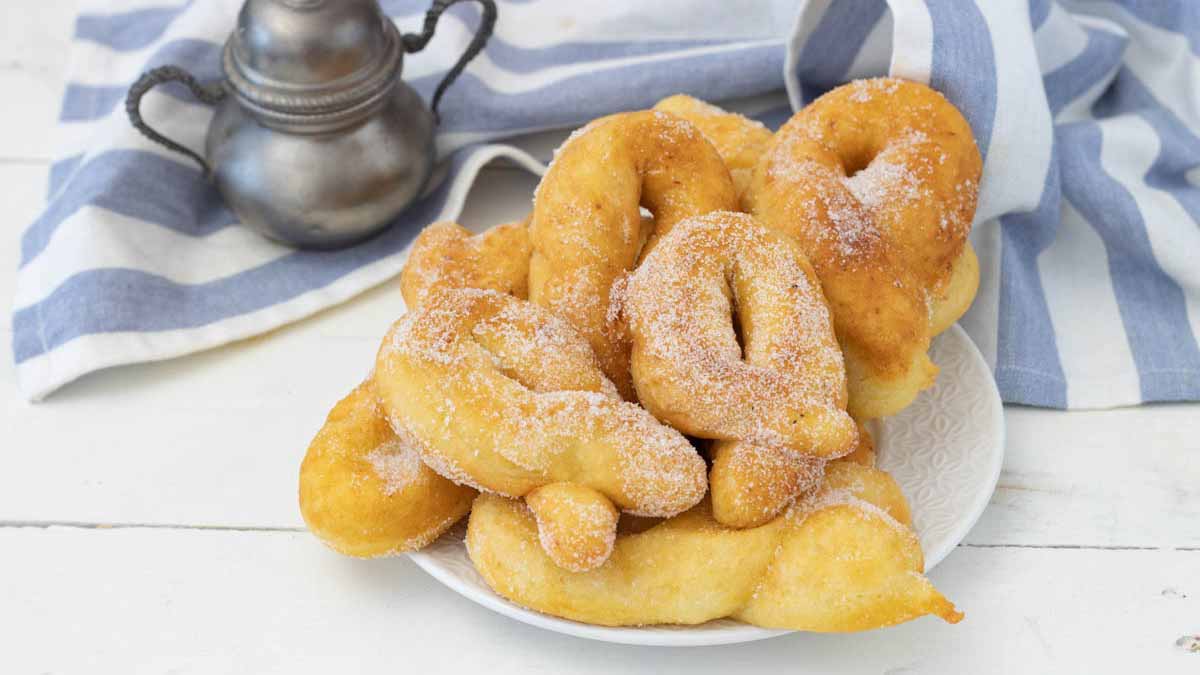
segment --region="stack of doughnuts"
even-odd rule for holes
[[[728,616],[759,626],[817,631],[863,631],[933,613],[954,624],[963,616],[927,581],[907,503],[892,477],[874,466],[875,448],[864,422],[903,410],[938,374],[927,353],[931,338],[965,313],[978,285],[977,261],[967,241],[980,178],[980,157],[963,116],[932,88],[896,79],[876,79],[838,87],[799,112],[775,134],[753,121],[685,96],[670,97],[651,110],[610,115],[586,125],[565,141],[538,187],[531,217],[475,235],[453,223],[434,223],[417,238],[400,279],[407,312],[383,338],[371,377],[335,407],[307,451],[300,472],[300,507],[309,528],[333,549],[351,556],[376,557],[420,549],[470,512],[465,544],[478,572],[499,595],[540,612],[601,625],[694,624]]]

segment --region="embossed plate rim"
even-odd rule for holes
[[[437,580],[470,600],[501,614],[539,628],[592,640],[644,646],[707,646],[756,641],[793,632],[788,630],[765,629],[726,619],[690,626],[606,627],[558,618],[524,608],[501,597],[490,590],[474,570],[462,542],[463,529],[460,525],[428,548],[408,555],[418,566]],[[936,339],[934,353],[947,349],[969,362],[969,381],[944,382],[940,377],[938,386],[967,387],[981,394],[987,408],[977,413],[987,429],[979,429],[977,440],[986,443],[986,447],[958,448],[960,452],[982,451],[986,453],[975,485],[959,487],[970,488],[970,503],[958,515],[950,529],[934,543],[922,536],[927,571],[942,561],[965,537],[981,516],[995,488],[1001,471],[1004,449],[1003,409],[990,369],[974,344],[959,326],[955,325]],[[872,430],[880,440],[880,465],[890,464],[887,441],[889,421],[876,422]],[[921,505],[910,494],[915,518]]]

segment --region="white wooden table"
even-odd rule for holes
[[[164,363],[118,369],[85,378],[41,405],[26,404],[16,392],[11,365],[0,366],[0,673],[146,673],[426,671],[535,672],[852,672],[879,673],[1075,672],[1200,673],[1200,655],[1176,643],[1200,632],[1200,404],[1067,413],[1008,407],[1008,445],[1003,477],[987,511],[965,542],[931,576],[968,616],[958,627],[927,618],[895,629],[850,636],[793,635],[753,644],[688,650],[627,647],[583,641],[531,628],[482,609],[437,584],[404,558],[362,563],[331,554],[303,531],[296,505],[296,472],[305,446],[332,403],[363,376],[380,335],[398,312],[398,292],[391,285],[297,325],[222,349]],[[40,208],[52,152],[49,140],[61,91],[74,8],[69,0],[10,0],[0,5],[0,188],[5,235],[0,240],[0,310],[9,315],[20,232]],[[534,181],[520,172],[494,169],[471,194],[463,221],[485,225],[524,214]],[[6,351],[12,335],[7,317],[0,328]]]

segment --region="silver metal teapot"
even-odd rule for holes
[[[129,90],[125,106],[132,124],[150,139],[196,160],[242,223],[275,240],[305,248],[336,248],[356,243],[380,231],[420,195],[432,171],[437,107],[445,90],[483,48],[494,27],[497,12],[493,0],[471,0],[483,6],[481,26],[461,58],[438,85],[429,108],[401,78],[404,54],[421,51],[432,37],[441,13],[461,0],[435,0],[419,34],[400,34],[375,0],[247,0],[223,52],[224,81],[204,85],[180,67],[164,66],[145,73]],[[154,131],[142,118],[139,105],[146,92],[165,82],[181,82],[201,101],[218,106],[207,135],[204,157]]]

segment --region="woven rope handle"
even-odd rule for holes
[[[132,126],[148,139],[176,152],[186,155],[198,163],[202,169],[206,179],[211,176],[211,168],[202,156],[194,151],[168,138],[151,127],[143,118],[140,109],[142,100],[149,91],[158,86],[170,82],[178,82],[184,84],[199,101],[210,105],[218,103],[226,97],[225,88],[219,84],[208,86],[201,83],[192,75],[181,68],[174,66],[162,66],[144,73],[129,89],[126,99],[126,110]]]
[[[463,54],[438,85],[431,102],[431,107],[435,120],[439,120],[438,106],[445,91],[459,76],[470,62],[482,51],[493,32],[497,16],[497,10],[494,0],[471,0],[479,3],[482,7],[482,17],[478,29]],[[450,7],[465,0],[435,0],[425,17],[421,32],[407,34],[402,37],[404,49],[409,53],[414,53],[423,49],[433,37],[439,17]]]

